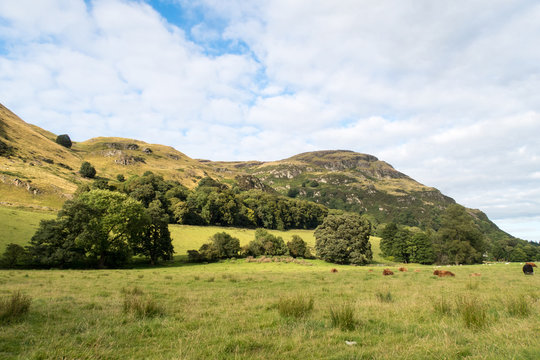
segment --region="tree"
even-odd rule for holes
[[[431,264],[435,261],[432,241],[429,235],[425,233],[421,232],[413,235],[410,241],[408,251],[410,255],[410,262],[418,263],[423,264]]]
[[[371,233],[371,224],[367,219],[355,214],[347,214],[343,215],[329,215],[322,224],[317,227],[315,231],[316,245],[316,250],[319,256],[325,261],[343,264],[354,264],[361,265],[369,263],[372,259],[372,255],[371,246],[369,242],[369,237]]]
[[[69,136],[70,135],[64,134],[60,134],[62,135],[58,135],[55,142],[67,148],[71,148],[72,146],[72,142]]]
[[[381,234],[380,248],[383,256],[393,256],[392,245],[393,240],[398,230],[397,224],[392,222],[386,225],[382,231]]]
[[[90,163],[85,161],[86,162],[83,162],[80,168],[79,172],[83,177],[88,178],[94,178],[96,174],[96,170],[95,169]]]
[[[131,240],[131,244],[136,254],[141,254],[150,259],[151,265],[155,265],[160,259],[165,260],[171,260],[174,252],[170,232],[168,227],[169,217],[159,200],[153,200],[145,211],[149,220],[149,224],[144,231],[142,236],[133,238]]]
[[[220,232],[213,235],[210,239],[217,252],[218,258],[223,259],[230,258],[238,256],[241,249],[239,238],[233,237],[229,234],[225,232]]]
[[[276,256],[285,255],[288,253],[288,249],[282,237],[278,237],[271,234],[266,230],[261,229],[257,229],[255,233],[255,239],[251,241],[248,245],[244,250],[246,255],[255,256],[265,255],[270,256]]]
[[[6,247],[5,251],[0,259],[0,267],[10,268],[14,268],[20,266],[25,265],[25,261],[27,257],[27,253],[23,247],[17,244],[9,243]]]
[[[287,246],[289,250],[289,255],[295,258],[299,257],[306,258],[311,258],[312,256],[307,246],[307,244],[301,237],[297,235],[293,235],[291,241],[287,242]]]
[[[458,264],[467,264],[480,263],[485,249],[484,236],[464,207],[457,204],[453,204],[448,207],[442,215],[441,220],[441,227],[437,233],[437,244],[436,248],[437,262],[442,263],[449,261]]]

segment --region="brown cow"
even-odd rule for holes
[[[403,267],[400,267],[398,270],[401,272],[407,272],[407,268]]]
[[[479,277],[482,275],[479,273],[471,273],[470,276],[473,277]]]
[[[394,275],[394,273],[389,269],[384,269],[383,271],[383,275],[385,276],[390,275]]]
[[[531,265],[533,267],[537,267],[537,265],[535,263],[531,262],[526,262],[526,265]]]
[[[368,272],[372,273],[373,271],[373,269],[369,269]]]
[[[416,269],[413,271],[417,272],[421,272],[421,270],[420,269]]]
[[[332,273],[336,273],[339,271],[335,268],[333,268],[329,271]]]
[[[449,271],[443,270],[435,270],[433,273],[433,275],[437,275],[439,277],[443,277],[450,276],[454,277],[455,275],[455,274]]]

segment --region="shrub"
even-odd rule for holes
[[[29,310],[31,302],[31,298],[17,291],[8,298],[0,299],[0,323],[5,324],[10,323],[19,319],[26,314]]]
[[[267,230],[261,229],[257,229],[255,235],[255,239],[249,243],[247,247],[244,248],[244,255],[248,256],[252,256],[256,257],[261,255],[272,256],[278,256],[285,255],[289,252],[287,246],[281,237],[277,237],[271,234]]]
[[[238,238],[233,237],[229,234],[225,232],[220,232],[215,234],[210,238],[217,252],[217,257],[223,259],[228,258],[237,257],[241,249],[240,246],[240,242]]]
[[[124,175],[120,174],[119,173],[116,177],[117,181],[122,182],[126,181],[125,180],[125,179]]]
[[[83,177],[88,178],[94,178],[96,174],[96,170],[95,169],[90,163],[85,161],[86,162],[83,162],[79,171],[79,172]]]
[[[61,134],[63,135],[58,135],[56,139],[56,143],[67,148],[71,148],[72,146],[72,142],[70,138],[67,134]]]
[[[312,256],[307,246],[307,244],[301,237],[297,235],[293,235],[292,240],[287,243],[287,246],[289,251],[289,255],[295,258],[298,257],[307,258],[311,258]]]
[[[344,306],[330,308],[329,312],[331,321],[333,327],[339,328],[342,330],[354,330],[356,327],[358,322],[354,315],[354,308],[350,305],[342,305]]]
[[[280,298],[280,299],[277,305],[278,311],[281,316],[285,318],[293,318],[297,319],[302,318],[308,316],[312,312],[313,308],[314,302],[313,298],[307,299],[300,295],[292,298]]]

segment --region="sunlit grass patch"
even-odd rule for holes
[[[358,325],[358,321],[355,316],[355,312],[353,306],[349,304],[339,306],[331,307],[329,310],[329,314],[332,326],[338,328],[342,330],[346,330],[350,331],[355,329]]]
[[[314,298],[307,298],[301,295],[297,295],[296,297],[282,298],[278,301],[277,308],[280,315],[285,318],[293,318],[297,319],[306,317],[313,311],[314,303]]]

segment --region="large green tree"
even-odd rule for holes
[[[448,207],[442,215],[441,220],[441,227],[437,233],[437,240],[435,249],[437,257],[437,262],[442,263],[469,264],[478,263],[482,262],[483,254],[485,247],[484,236],[474,221],[472,217],[462,205],[454,204]]]
[[[344,215],[329,215],[315,231],[316,245],[316,250],[319,256],[324,260],[330,262],[344,264],[354,264],[361,265],[366,264],[372,261],[372,256],[371,245],[369,241],[369,237],[371,233],[371,224],[367,219],[355,214],[346,214]]]

